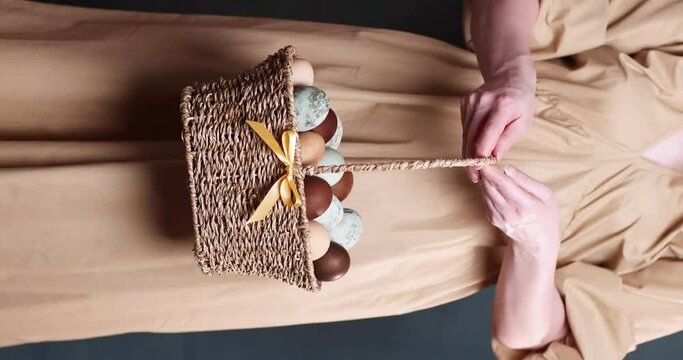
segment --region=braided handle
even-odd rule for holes
[[[305,175],[312,175],[326,173],[342,173],[347,171],[356,172],[390,171],[395,170],[408,170],[458,167],[481,166],[495,164],[498,160],[494,157],[488,158],[450,159],[411,160],[398,160],[381,162],[363,163],[322,166],[306,166],[302,168]]]

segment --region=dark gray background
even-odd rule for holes
[[[85,340],[34,344],[0,349],[0,359],[167,359],[298,359],[302,360],[317,359],[397,359],[488,359],[493,357],[490,347],[490,328],[493,291],[492,287],[465,299],[431,309],[402,316],[344,322],[261,329],[178,334],[130,334]],[[47,0],[46,2],[115,9],[165,12],[214,14],[271,17],[389,28],[413,32],[437,38],[462,47],[461,1],[415,0],[289,0],[75,0]],[[683,350],[683,332],[642,345],[627,359],[667,359],[680,357]]]

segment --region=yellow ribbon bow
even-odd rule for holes
[[[247,224],[263,220],[271,211],[278,199],[281,199],[285,205],[297,207],[301,206],[302,202],[296,184],[294,176],[294,160],[296,144],[298,137],[297,132],[291,130],[285,131],[282,135],[282,148],[278,143],[275,138],[262,123],[248,120],[247,123],[275,154],[278,158],[286,167],[286,173],[277,180],[271,187],[268,192],[250,218],[247,220]]]

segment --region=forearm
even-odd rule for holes
[[[473,44],[480,68],[485,81],[502,78],[512,83],[516,86],[535,87],[536,75],[530,55],[530,40],[531,32],[537,17],[539,7],[538,0],[476,0],[471,2],[472,10],[471,32]]]
[[[494,336],[502,343],[511,348],[538,348],[565,336],[567,332],[564,304],[554,283],[556,254],[534,254],[521,250],[515,245],[510,245],[506,250],[495,294],[493,315],[494,319]]]

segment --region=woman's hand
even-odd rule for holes
[[[568,331],[563,301],[554,283],[557,255],[560,243],[557,208],[552,191],[546,186],[513,167],[507,166],[504,171],[494,166],[488,166],[481,169],[481,182],[489,218],[494,225],[504,231],[511,239],[505,251],[494,298],[493,320],[493,334],[506,347],[517,349],[533,349],[540,348],[555,340],[565,337]]]
[[[465,157],[487,157],[494,156],[499,158],[512,147],[512,146],[528,129],[533,116],[535,91],[535,72],[532,65],[527,64],[527,69],[523,75],[515,75],[508,73],[498,75],[461,100],[461,116],[463,131],[463,145],[462,152]],[[477,183],[479,179],[478,168],[468,168],[468,174],[473,182]]]
[[[468,168],[468,173],[473,182],[481,180],[488,215],[493,224],[503,230],[511,239],[504,254],[494,300],[494,336],[508,347],[518,349],[539,348],[567,334],[564,305],[554,282],[556,262],[560,243],[557,208],[552,190],[513,167],[507,167],[505,172],[493,165],[481,168]],[[538,14],[539,0],[479,0],[470,2],[472,13],[471,31],[473,45],[485,84],[463,99],[461,106],[463,129],[463,155],[467,157],[500,157],[528,130],[533,114],[533,103],[535,95],[536,75],[530,53],[530,35]]]
[[[487,166],[480,169],[481,181],[487,213],[492,224],[500,229],[510,238],[512,247],[529,255],[541,265],[551,270],[555,269],[556,261],[560,243],[557,206],[551,189],[512,166],[507,166],[504,171],[495,166]]]
[[[515,349],[533,349],[540,348],[555,340],[565,337],[568,331],[563,301],[554,283],[557,256],[560,244],[557,207],[553,193],[548,187],[513,167],[507,166],[504,171],[495,166],[487,166],[480,169],[481,180],[488,217],[494,225],[504,231],[510,239],[508,246],[505,251],[496,288],[493,313],[493,334],[505,346]]]
[[[470,28],[472,36],[472,43],[485,84],[461,101],[461,116],[463,124],[463,157],[501,157],[527,130],[533,114],[533,102],[536,84],[536,72],[531,58],[530,45],[532,29],[538,16],[539,6],[538,0],[479,0],[470,2],[472,17]],[[468,173],[472,181],[476,183],[479,177],[478,168],[468,168]]]

